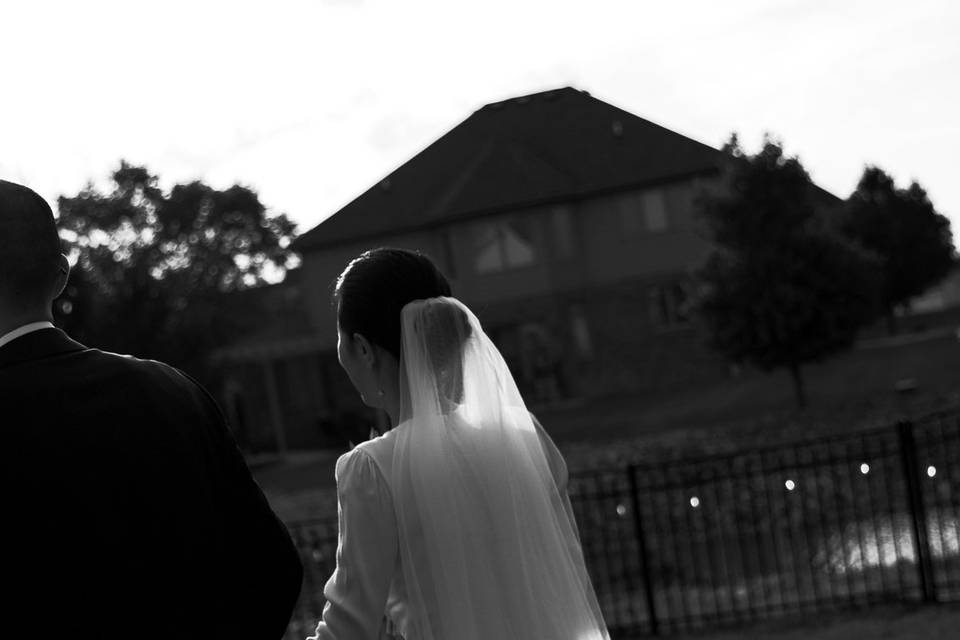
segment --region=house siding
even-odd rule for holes
[[[677,318],[651,308],[663,294],[657,287],[680,288],[711,249],[698,226],[694,209],[696,194],[715,183],[691,179],[655,187],[665,206],[665,224],[659,229],[625,229],[623,211],[641,201],[650,190],[633,190],[606,196],[515,210],[467,221],[307,253],[304,257],[306,297],[315,329],[328,339],[325,347],[333,351],[336,341],[336,320],[330,297],[335,279],[350,260],[366,250],[379,246],[392,246],[426,252],[450,278],[455,295],[471,306],[499,345],[533,404],[563,397],[631,393],[675,388],[722,373],[724,368],[698,343],[690,326]],[[536,257],[530,265],[484,273],[478,272],[476,263],[478,225],[496,225],[506,222],[521,225]],[[550,377],[549,386],[537,389],[537,375]]]
[[[428,255],[444,273],[450,271],[443,235],[435,232],[419,232],[379,238],[332,248],[327,248],[307,253],[303,260],[305,297],[311,325],[320,339],[321,350],[335,349],[337,341],[336,314],[332,302],[332,296],[337,278],[350,261],[369,249],[384,246],[420,251]]]

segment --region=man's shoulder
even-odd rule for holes
[[[76,354],[75,373],[88,376],[88,380],[99,380],[103,389],[108,389],[119,395],[126,394],[131,402],[141,402],[148,397],[166,399],[179,404],[187,403],[208,409],[216,404],[203,386],[188,374],[177,368],[161,361],[135,357],[135,356],[88,348],[84,352]]]
[[[140,358],[134,356],[95,349],[88,349],[84,354],[89,358],[88,366],[95,368],[110,369],[122,374],[132,376],[131,380],[135,381],[150,380],[165,380],[172,384],[188,388],[200,386],[193,378],[179,369],[166,363],[156,360]]]

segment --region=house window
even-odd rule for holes
[[[663,191],[659,189],[645,192],[643,195],[643,210],[647,230],[654,232],[662,231],[666,229],[667,225],[667,219],[666,204]]]
[[[695,207],[695,200],[696,192],[692,182],[688,182],[679,185],[675,185],[667,190],[665,196],[667,210],[670,216],[670,222],[675,226],[680,226],[688,224],[692,220]]]
[[[619,199],[619,205],[624,232],[628,234],[635,234],[645,232],[658,232],[667,229],[667,213],[668,209],[664,191],[660,189],[653,189],[642,192],[623,194]]]
[[[648,306],[651,323],[657,326],[666,328],[686,325],[689,320],[689,298],[686,287],[681,282],[674,282],[651,286],[648,290]]]
[[[490,330],[490,336],[501,352],[520,391],[526,402],[535,405],[556,402],[570,396],[570,389],[565,361],[567,355],[566,344],[545,322],[529,321],[522,323],[504,326]]]
[[[570,330],[578,355],[585,359],[592,358],[594,352],[592,339],[589,327],[582,307],[578,305],[574,305],[569,308],[570,322]]]
[[[492,273],[532,265],[536,259],[536,253],[529,229],[516,221],[502,221],[482,222],[476,225],[474,231],[476,246],[474,262],[477,273]]]

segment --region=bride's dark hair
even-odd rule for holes
[[[451,295],[451,287],[446,278],[429,258],[422,253],[394,248],[377,248],[365,252],[351,261],[337,279],[332,299],[337,308],[337,316],[340,327],[347,334],[359,333],[375,344],[387,350],[399,359],[401,335],[401,314],[403,307],[412,301]]]

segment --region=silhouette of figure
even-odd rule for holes
[[[108,353],[81,345],[53,326],[50,307],[66,284],[70,269],[61,247],[51,209],[41,197],[26,187],[0,180],[0,424],[4,440],[1,482],[4,514],[0,540],[0,584],[5,595],[1,624],[5,637],[55,636],[106,639],[281,638],[300,590],[302,569],[295,546],[252,478],[215,402],[193,379],[166,364]]]

